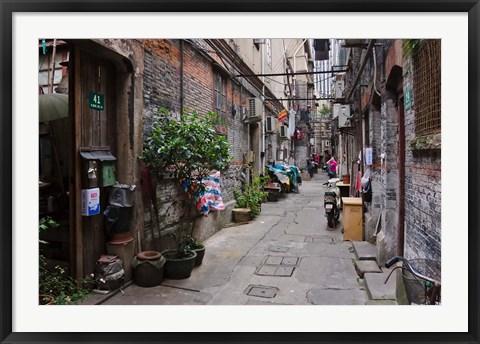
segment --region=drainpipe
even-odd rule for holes
[[[181,58],[180,59],[180,111],[181,115],[183,113],[184,105],[184,84],[183,86],[184,78],[184,41],[182,38],[180,41]]]
[[[359,81],[370,55],[372,51],[374,46],[375,40],[371,39],[369,43],[366,53],[363,60],[362,61],[360,69],[355,78],[355,80],[349,93],[348,97],[346,97],[346,101],[348,102],[352,95]]]
[[[296,73],[296,55],[298,52],[303,46],[307,39],[304,39],[303,41],[295,51],[293,55],[293,73],[295,73]],[[293,93],[295,94],[295,98],[297,96],[296,87],[296,75],[294,74],[293,79]],[[295,147],[293,139],[292,142],[292,150],[295,152]],[[294,105],[297,105],[297,103],[298,102],[294,101]],[[295,153],[294,154],[294,161],[296,161]]]
[[[296,73],[296,55],[298,51],[302,48],[304,44],[307,40],[308,39],[304,39],[302,43],[300,45],[295,51],[293,55],[293,67],[294,71],[292,72]],[[296,77],[294,74],[293,79],[294,89],[295,95],[296,97]]]
[[[260,153],[259,165],[260,163],[259,169],[258,169],[260,173],[264,173],[265,172],[264,168],[265,164],[264,162],[265,158],[265,116],[266,106],[264,102],[262,100],[262,108],[263,106],[261,125],[261,134],[262,136]],[[261,66],[261,74],[264,74],[265,68],[264,60],[265,52],[265,44],[262,45],[261,57],[262,61]],[[265,78],[266,77],[262,76],[262,95],[265,95]],[[264,152],[263,158],[260,156],[262,156],[261,152]],[[261,97],[265,98],[264,96]]]
[[[55,64],[56,46],[56,39],[54,39],[53,42],[52,62],[51,66],[52,72],[51,76],[51,80],[49,83],[49,93],[52,94],[53,92],[54,81],[55,71]]]

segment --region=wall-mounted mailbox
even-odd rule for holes
[[[100,213],[100,188],[95,188],[91,189],[81,189],[82,211],[82,216],[91,216],[96,215]]]
[[[79,151],[83,159],[88,161],[88,166],[92,166],[91,161],[98,161],[97,167],[97,171],[94,172],[98,180],[98,186],[102,187],[111,186],[115,184],[116,180],[116,157],[113,156],[110,151],[106,150],[92,150],[88,151]],[[91,175],[92,171],[87,171],[87,174]],[[90,187],[94,185],[88,185]]]

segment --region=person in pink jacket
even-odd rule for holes
[[[337,166],[337,162],[335,160],[333,155],[327,162],[328,165],[329,163],[329,172],[328,174],[330,178],[332,178],[336,177]]]

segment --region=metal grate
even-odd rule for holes
[[[441,40],[424,40],[413,58],[414,74],[413,82],[414,94],[415,126],[415,132],[417,136],[423,136],[440,132],[441,128]]]

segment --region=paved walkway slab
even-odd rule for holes
[[[398,302],[393,300],[369,300],[364,304],[367,305],[371,305],[375,306],[380,305],[398,305]]]
[[[396,300],[396,279],[393,273],[385,285],[385,281],[391,271],[389,270],[381,273],[365,273],[364,277],[366,289],[370,299],[375,300]]]
[[[365,273],[381,273],[382,271],[376,262],[377,261],[369,260],[358,260],[356,261],[355,262],[355,267],[359,277],[363,278]]]
[[[377,250],[376,251],[376,246],[366,241],[354,241],[353,244],[354,249],[357,260],[376,260]]]
[[[367,298],[365,292],[360,289],[311,289],[307,294],[307,298],[309,302],[315,305],[363,305],[367,302]]]

